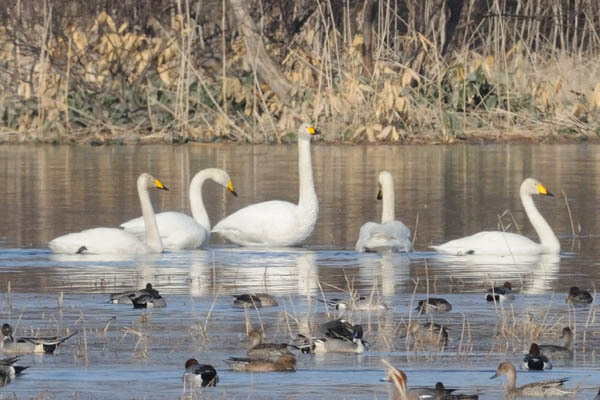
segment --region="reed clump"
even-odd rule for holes
[[[441,0],[378,2],[372,0],[336,2],[330,0],[266,1],[242,7],[240,1],[162,2],[106,1],[90,10],[85,0],[44,2],[29,0],[10,0],[0,6],[0,142],[136,143],[206,141],[285,142],[291,139],[300,119],[316,120],[326,133],[323,140],[340,142],[454,142],[463,140],[562,139],[593,139],[600,135],[600,9],[595,0],[572,2],[537,0],[521,2],[506,0],[445,2]],[[246,17],[260,28],[255,38],[240,28],[240,17]],[[275,61],[271,80],[263,66],[267,58]],[[266,53],[254,51],[260,43]]]

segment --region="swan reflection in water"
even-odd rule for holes
[[[410,279],[410,260],[408,256],[404,254],[385,254],[379,255],[369,254],[364,256],[360,256],[358,260],[359,270],[359,275],[362,286],[371,287],[375,284],[377,285],[377,290],[381,290],[381,294],[385,297],[393,297],[396,293],[397,286],[400,290],[412,283]]]
[[[318,292],[318,270],[316,264],[316,252],[299,249],[287,248],[269,249],[239,248],[217,249],[206,253],[207,259],[203,266],[194,266],[194,275],[190,277],[195,286],[204,288],[201,294],[207,294],[206,290],[221,287],[226,287],[229,294],[240,293],[264,292],[274,295],[287,295],[296,293],[302,295],[310,295]],[[204,282],[200,279],[204,276]]]
[[[476,277],[495,281],[499,283],[512,280],[521,282],[519,293],[530,294],[539,294],[553,291],[559,278],[560,264],[560,254],[544,254],[535,256],[488,256],[482,255],[458,256],[441,256],[431,258],[429,262],[432,269],[439,275],[459,275],[463,277]]]

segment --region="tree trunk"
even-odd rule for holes
[[[364,67],[367,74],[371,77],[374,71],[374,65],[373,54],[375,50],[374,35],[375,24],[377,20],[378,8],[378,3],[374,0],[367,0],[362,28],[364,41],[363,44],[362,52]]]
[[[248,61],[252,65],[259,80],[268,85],[279,98],[283,101],[287,99],[291,85],[284,76],[279,67],[268,54],[264,46],[260,32],[250,15],[248,7],[249,0],[229,0],[237,26],[238,31],[244,38],[246,46]]]

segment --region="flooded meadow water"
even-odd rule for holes
[[[574,307],[564,302],[572,285],[594,291],[600,275],[600,214],[598,208],[600,174],[599,145],[339,146],[312,144],[313,167],[320,212],[315,232],[302,248],[240,249],[213,235],[209,248],[143,256],[60,255],[49,252],[46,242],[60,235],[98,226],[115,226],[141,214],[134,181],[141,172],[150,172],[169,187],[169,192],[151,193],[155,210],[189,211],[188,184],[197,170],[216,166],[229,172],[239,196],[235,198],[213,182],[205,183],[203,196],[212,224],[248,204],[273,199],[298,201],[297,147],[216,145],[103,147],[0,146],[0,179],[3,220],[0,226],[0,317],[16,327],[17,336],[80,332],[57,349],[56,355],[23,356],[17,365],[30,366],[22,376],[0,390],[0,398],[154,399],[175,398],[278,398],[387,399],[392,391],[391,384],[379,380],[385,376],[384,358],[408,375],[408,386],[434,386],[438,380],[465,393],[478,393],[481,399],[502,399],[504,378],[489,380],[502,360],[519,365],[531,342],[561,344],[560,333],[567,324],[575,330],[574,360],[554,362],[552,371],[518,372],[518,384],[569,376],[566,387],[579,390],[575,399],[592,399],[600,386],[598,303]],[[254,328],[264,329],[268,341],[291,342],[301,330],[340,315],[317,299],[347,296],[349,290],[385,301],[389,310],[377,312],[348,312],[342,317],[363,325],[369,346],[365,354],[298,355],[297,372],[250,374],[231,371],[223,360],[231,356],[245,356],[246,316]],[[560,239],[561,256],[521,257],[442,257],[428,247],[484,230],[508,229],[538,240],[519,200],[519,183],[527,176],[537,177],[556,197],[535,198],[536,204]],[[396,217],[413,230],[415,251],[407,255],[358,254],[353,249],[362,223],[381,219],[377,174],[386,169],[394,175]],[[167,300],[168,308],[143,311],[108,303],[109,293],[143,287],[150,281]],[[419,349],[405,336],[406,324],[415,319],[443,324],[449,328],[449,343],[443,350]],[[216,367],[221,380],[216,388],[186,388],[181,380],[185,360],[192,357]],[[264,291],[277,296],[280,306],[245,312],[232,307],[232,294]],[[448,314],[420,315],[414,310],[417,301],[428,296],[443,297],[454,306]],[[517,298],[511,303],[493,304],[483,300],[487,288],[511,280]]]

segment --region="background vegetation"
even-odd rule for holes
[[[294,133],[300,121],[313,120],[323,129],[325,141],[378,142],[451,142],[459,140],[564,139],[586,139],[600,137],[600,3],[596,0],[336,0],[108,0],[91,3],[85,0],[5,0],[0,7],[0,142],[48,142],[113,143],[211,141],[281,142],[294,139]]]

